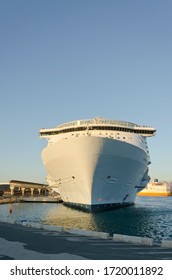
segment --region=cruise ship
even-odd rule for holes
[[[97,117],[93,119],[78,120],[65,123],[53,128],[45,129],[40,129],[40,137],[48,139],[48,145],[43,150],[41,155],[43,163],[47,171],[47,181],[52,188],[59,193],[64,204],[84,210],[92,212],[103,211],[119,207],[132,205],[134,203],[137,193],[146,186],[150,179],[148,172],[148,167],[151,162],[146,138],[155,135],[156,131],[153,127],[141,126],[134,123],[122,121],[105,119]]]
[[[139,191],[138,196],[172,196],[172,182],[163,181],[159,181],[156,179],[153,181],[148,183],[146,187],[140,192]]]

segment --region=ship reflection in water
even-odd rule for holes
[[[105,212],[97,213],[89,213],[76,210],[67,207],[62,204],[40,203],[18,203],[10,205],[0,205],[0,217],[9,219],[10,217],[17,220],[26,220],[34,222],[39,222],[45,224],[62,226],[68,229],[75,228],[98,231],[108,232],[111,236],[115,233],[153,238],[157,242],[159,242],[163,239],[172,239],[172,207],[171,209],[172,201],[172,197],[137,197],[135,205],[126,208],[122,208]],[[12,215],[8,212],[12,206]]]

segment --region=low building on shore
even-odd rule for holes
[[[15,180],[9,180],[11,181],[7,182],[0,183],[0,195],[10,195],[21,196],[19,195],[26,196],[35,196],[44,195],[48,195],[50,190],[48,186],[49,185],[43,184],[38,183],[30,182]]]

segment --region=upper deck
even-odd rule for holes
[[[141,126],[134,123],[116,120],[110,120],[99,118],[94,118],[96,119],[83,120],[79,120],[65,123],[53,128],[46,129],[44,128],[40,129],[40,137],[43,138],[47,138],[48,136],[72,132],[85,131],[101,130],[116,131],[121,131],[140,134],[147,137],[155,135],[156,131],[154,128],[146,126]]]

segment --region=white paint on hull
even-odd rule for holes
[[[85,136],[61,138],[54,141],[45,148],[42,153],[43,162],[48,172],[48,176],[53,179],[63,201],[78,204],[93,205],[97,205],[117,203],[133,203],[135,199],[137,191],[136,185],[139,185],[148,167],[149,157],[139,141],[139,135],[134,135],[131,142],[121,141],[105,137],[95,136]]]

